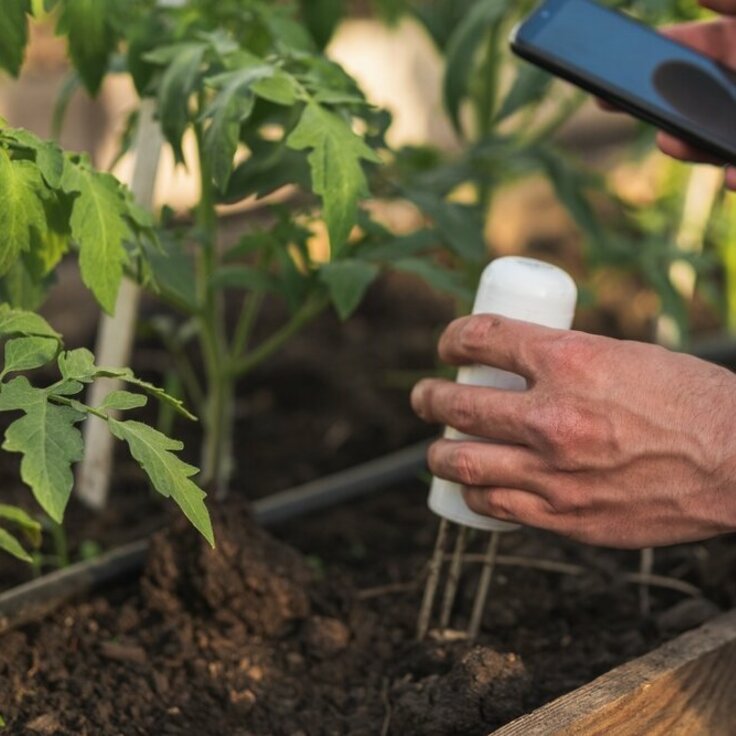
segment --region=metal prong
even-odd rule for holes
[[[651,608],[650,587],[646,582],[639,585],[639,595],[640,613],[642,617],[646,617],[650,614]],[[640,561],[640,574],[648,576],[652,574],[654,563],[654,552],[653,548],[645,548],[641,550]]]
[[[491,533],[487,549],[483,559],[481,572],[468,630],[468,638],[471,640],[477,638],[481,625],[482,619],[495,566],[500,538],[500,533],[495,531]]]
[[[429,571],[419,615],[417,627],[417,640],[423,640],[429,629],[430,619],[434,601],[439,582],[445,551],[449,522],[443,518],[440,522],[434,550],[430,563]]]
[[[452,555],[445,588],[439,624],[441,629],[446,629],[449,623],[457,591],[462,570],[467,537],[468,528],[464,526],[460,526],[457,535]]]

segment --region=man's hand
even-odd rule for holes
[[[707,23],[691,23],[670,27],[664,33],[704,54],[712,57],[729,67],[736,69],[736,19],[725,19]],[[716,158],[669,134],[660,131],[658,135],[658,144],[662,151],[675,158],[682,160],[719,165],[724,163]],[[711,0],[700,3],[724,14],[736,15],[736,0]],[[726,171],[726,184],[731,189],[736,190],[736,167],[728,167]]]
[[[696,540],[736,530],[736,376],[712,364],[655,346],[548,328],[491,315],[478,315],[457,320],[448,327],[440,342],[440,358],[453,365],[486,364],[526,376],[529,389],[517,392],[461,385],[433,378],[418,383],[412,394],[413,409],[426,421],[449,425],[465,433],[501,443],[438,440],[429,451],[429,467],[435,475],[464,485],[466,502],[476,512],[504,520],[551,530],[582,542],[622,548],[637,548]]]

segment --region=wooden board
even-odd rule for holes
[[[660,647],[647,655],[612,670],[588,684],[493,732],[492,736],[736,736],[736,609]]]

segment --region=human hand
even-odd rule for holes
[[[439,353],[442,360],[455,365],[486,364],[526,376],[529,389],[518,392],[463,385],[437,379],[422,380],[412,391],[412,408],[426,421],[449,425],[468,435],[509,444],[441,439],[432,445],[427,459],[433,474],[465,486],[465,499],[473,511],[507,521],[547,529],[586,543],[623,548],[637,548],[697,540],[736,530],[736,377],[728,371],[695,358],[650,345],[549,328],[492,315],[477,315],[452,322],[440,340]]]
[[[663,32],[682,43],[721,62],[727,66],[736,69],[736,19],[723,19],[706,23],[688,23],[666,28]],[[658,132],[657,142],[661,150],[676,159],[695,162],[723,165],[722,161],[665,132]],[[700,3],[724,14],[736,15],[736,0],[704,0]],[[736,166],[726,168],[726,186],[736,191]]]
[[[736,69],[736,19],[727,18],[710,22],[694,22],[671,26],[661,29],[663,33],[728,66]],[[722,166],[723,161],[668,133],[660,132],[657,138],[658,145],[663,152],[676,159],[698,163],[706,163]],[[736,0],[700,0],[701,5],[724,15],[736,16]],[[736,167],[726,167],[726,185],[729,189],[736,190]],[[617,109],[605,102],[599,101],[604,108],[611,110]]]

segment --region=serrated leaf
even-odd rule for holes
[[[1,376],[3,376],[12,371],[20,371],[31,370],[45,365],[55,357],[59,347],[59,343],[55,338],[39,337],[23,337],[9,340],[5,346],[5,361]]]
[[[33,162],[25,160],[12,160],[6,150],[0,147],[0,239],[0,275],[7,272],[22,252],[30,251],[33,232],[42,233],[46,230],[46,221],[42,198],[48,195],[38,167]]]
[[[4,504],[0,504],[0,518],[13,524],[21,528],[28,539],[33,546],[37,546],[40,544],[42,531],[41,524],[22,509],[15,506]]]
[[[21,478],[32,490],[35,498],[46,513],[54,520],[61,523],[73,484],[72,464],[80,460],[83,454],[83,442],[81,433],[75,425],[86,416],[68,406],[59,406],[48,402],[49,395],[46,391],[33,387],[23,375],[3,385],[0,395],[0,411],[19,410],[24,411],[24,416],[12,423],[6,431],[3,449],[22,454],[21,469]]]
[[[131,453],[147,474],[154,488],[165,497],[171,497],[198,531],[203,535],[210,545],[214,547],[214,537],[210,519],[204,500],[206,494],[190,479],[199,472],[197,468],[184,462],[172,452],[182,450],[183,444],[166,436],[157,430],[139,422],[130,420],[124,421],[109,419],[110,430],[115,437],[127,442]]]
[[[50,188],[55,189],[60,188],[65,162],[63,151],[53,142],[44,140],[24,129],[11,129],[6,131],[6,136],[12,141],[34,153],[36,165],[44,179]]]
[[[252,113],[255,100],[254,95],[250,88],[254,81],[269,74],[271,70],[268,65],[258,64],[251,67],[219,75],[208,82],[219,90],[202,117],[210,121],[204,135],[204,151],[210,162],[210,167],[215,184],[220,191],[225,191],[232,170],[234,156],[238,145],[240,126]]]
[[[28,40],[27,15],[30,11],[30,0],[2,0],[2,12],[0,12],[0,66],[14,76],[18,75],[23,61],[25,49]]]
[[[0,528],[0,549],[8,553],[19,560],[30,563],[32,562],[32,558],[21,545],[18,539],[4,529]],[[0,725],[4,725],[3,721]]]
[[[52,337],[60,341],[61,337],[40,315],[22,310],[14,309],[5,304],[0,304],[0,338],[10,337],[15,335]]]
[[[273,68],[271,75],[258,80],[251,86],[257,96],[267,101],[284,106],[290,106],[296,103],[298,96],[298,90],[295,79],[290,75],[279,69]]]
[[[167,66],[162,75],[158,90],[159,114],[163,133],[173,150],[177,163],[183,163],[184,159],[181,143],[184,132],[189,122],[189,99],[198,81],[201,65],[208,46],[205,42],[179,43],[171,52],[171,57],[163,61]],[[144,57],[153,63],[162,63],[162,54],[168,49],[164,48],[152,54],[148,54]]]
[[[69,381],[76,381],[80,383],[90,383],[97,377],[117,378],[131,385],[137,386],[156,399],[169,405],[181,415],[193,420],[197,419],[184,406],[182,401],[169,395],[161,388],[154,385],[135,376],[130,368],[99,367],[95,365],[93,354],[85,348],[80,348],[72,351],[63,352],[59,355],[58,362],[59,369],[63,379]]]
[[[447,62],[444,83],[444,101],[453,125],[458,132],[462,132],[460,121],[460,107],[463,99],[467,96],[469,82],[472,76],[475,58],[484,39],[493,26],[499,22],[508,8],[507,0],[478,0],[468,11],[453,33],[448,43],[446,55]]]
[[[110,56],[114,49],[115,35],[107,20],[112,10],[107,0],[64,0],[59,20],[59,30],[65,34],[68,40],[69,54],[86,88],[93,96],[97,94],[108,67]]]
[[[322,266],[319,271],[319,279],[327,285],[331,299],[341,319],[345,320],[353,313],[360,303],[366,291],[381,271],[377,265],[354,259],[345,259]]]
[[[334,258],[345,244],[356,221],[359,200],[368,195],[367,181],[361,164],[362,160],[379,163],[379,157],[352,129],[349,123],[334,113],[313,102],[306,105],[299,122],[288,138],[287,145],[296,150],[310,150],[308,157],[311,171],[313,191],[322,198],[325,220],[327,224]]]
[[[148,398],[144,395],[121,390],[118,390],[108,393],[100,404],[97,409],[104,412],[111,411],[122,411],[136,409],[145,406],[148,402]]]
[[[65,192],[79,194],[74,200],[70,223],[72,236],[80,248],[79,262],[83,280],[106,312],[113,313],[124,265],[129,260],[122,242],[131,235],[126,217],[129,213],[125,196],[120,184],[112,175],[95,172],[82,165],[66,165],[62,185]]]

